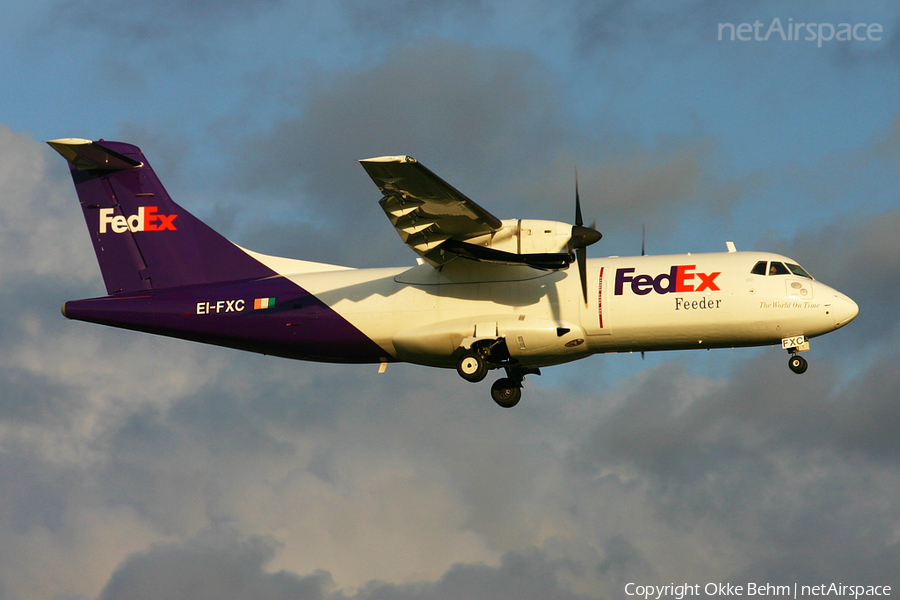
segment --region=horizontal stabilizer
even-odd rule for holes
[[[142,163],[113,151],[94,141],[73,138],[66,138],[46,142],[52,147],[70,163],[79,170],[90,170],[117,171],[141,166]]]

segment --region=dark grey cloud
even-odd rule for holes
[[[393,393],[380,382],[366,382],[360,376],[361,366],[339,371],[327,366],[308,369],[288,361],[255,356],[245,357],[240,353],[210,349],[215,353],[221,352],[228,366],[213,378],[197,374],[205,381],[189,392],[172,394],[164,404],[136,404],[106,429],[96,442],[103,450],[104,460],[91,469],[90,476],[110,504],[129,507],[157,530],[169,534],[192,530],[198,519],[231,520],[236,516],[229,504],[235,482],[248,476],[256,464],[281,464],[297,460],[298,446],[306,436],[316,437],[339,426],[338,417],[355,406],[361,396],[374,402]],[[325,476],[332,461],[340,461],[341,449],[326,443],[316,450],[307,467],[318,477]],[[177,354],[194,349],[165,340],[149,339],[150,345],[161,344]],[[365,380],[371,379],[372,369],[367,367]],[[359,392],[361,385],[369,387],[365,395]],[[305,460],[296,466],[307,468]]]
[[[470,24],[475,24],[480,20],[490,16],[489,3],[482,0],[465,0],[461,2],[450,0],[390,0],[374,3],[349,1],[339,2],[359,35],[367,37],[383,36],[385,32],[403,31],[406,38],[413,37],[437,28],[448,21]]]
[[[884,30],[879,41],[828,43],[818,54],[819,58],[841,68],[850,68],[874,62],[894,62],[900,54],[900,34],[896,8],[884,6],[846,6],[839,13],[813,4],[787,10],[782,5],[764,2],[723,3],[712,0],[696,0],[656,6],[650,9],[620,0],[605,0],[601,2],[573,2],[571,9],[575,15],[575,49],[580,57],[592,59],[630,47],[639,46],[642,51],[660,57],[675,52],[687,56],[700,52],[709,52],[712,44],[722,44],[718,39],[719,24],[761,23],[761,36],[767,32],[774,19],[778,18],[785,30],[792,23],[853,23],[880,24]],[[780,42],[778,32],[773,32],[769,41],[741,45],[741,51],[767,57],[769,50]],[[783,41],[780,49],[798,50],[795,42]],[[805,39],[808,33],[804,28],[802,34]],[[801,46],[815,43],[803,41]]]
[[[382,63],[362,71],[345,73],[303,95],[302,114],[282,121],[268,134],[241,148],[240,162],[254,167],[246,170],[249,185],[272,189],[304,183],[308,191],[342,202],[356,201],[345,197],[350,189],[348,172],[357,159],[388,154],[411,154],[430,164],[443,163],[452,180],[454,172],[467,173],[469,190],[497,179],[498,168],[507,171],[525,156],[545,159],[558,142],[560,116],[552,94],[552,77],[545,66],[528,53],[496,48],[481,49],[447,42],[435,41],[393,48]]]
[[[657,5],[648,11],[624,0],[607,0],[596,2],[582,0],[574,3],[576,52],[583,57],[597,57],[603,52],[615,51],[629,45],[637,43],[646,50],[671,52],[703,46],[715,39],[716,23],[723,21],[745,21],[762,2],[747,2],[737,5],[705,0],[694,0],[675,4]]]
[[[354,593],[336,591],[329,573],[321,571],[302,577],[284,571],[268,572],[265,568],[275,554],[272,542],[261,538],[246,539],[230,531],[210,530],[180,544],[162,544],[128,557],[115,572],[100,596],[100,600],[159,598],[211,598],[231,600],[253,599],[274,600],[458,600],[489,597],[501,600],[577,600],[590,597],[567,591],[558,584],[558,577],[579,566],[567,561],[555,560],[540,552],[506,554],[499,566],[457,564],[437,581],[400,584],[373,582]],[[619,539],[610,543],[617,551],[603,566],[604,570],[632,563],[634,551],[626,541]]]
[[[883,31],[877,36],[882,39],[877,42],[868,42],[864,45],[856,44],[840,44],[833,47],[832,63],[840,68],[855,68],[859,66],[876,62],[895,64],[900,58],[900,21],[895,10],[889,9],[886,11],[868,15],[868,19],[853,22],[856,23],[862,22],[881,25]],[[876,44],[875,48],[870,47]]]
[[[900,419],[900,406],[895,405],[896,394],[900,391],[900,379],[890,371],[896,359],[895,353],[884,354],[857,376],[843,383],[837,381],[832,365],[840,360],[839,356],[817,356],[813,351],[809,358],[817,375],[799,378],[786,369],[786,356],[772,350],[750,360],[733,375],[726,386],[719,384],[706,389],[678,363],[667,363],[644,377],[631,394],[633,401],[626,401],[593,433],[591,447],[608,460],[624,460],[642,470],[664,479],[672,477],[686,485],[694,483],[694,477],[703,479],[705,466],[715,466],[726,457],[736,465],[755,464],[768,447],[807,453],[824,451],[861,457],[875,465],[896,463],[900,455],[900,439],[892,433]],[[691,385],[699,389],[694,394],[690,390]]]
[[[787,371],[783,354],[775,349],[758,354],[724,381],[709,381],[691,374],[686,367],[670,362],[644,374],[614,411],[608,414],[573,455],[574,465],[595,473],[612,471],[648,486],[647,498],[657,516],[686,534],[709,527],[747,552],[749,562],[735,563],[727,575],[737,580],[813,581],[825,577],[897,582],[897,543],[890,533],[899,516],[891,500],[900,484],[898,429],[900,425],[900,379],[895,375],[897,319],[891,308],[897,293],[899,247],[896,243],[897,213],[891,210],[884,213],[844,217],[822,227],[805,227],[796,238],[772,244],[773,249],[800,258],[827,283],[850,295],[860,304],[861,314],[848,328],[814,341],[810,371],[800,379]]]
[[[180,2],[176,0],[154,0],[136,4],[121,0],[76,1],[72,2],[59,2],[52,6],[44,28],[57,30],[61,21],[69,26],[100,32],[107,43],[119,43],[131,48],[135,42],[162,41],[200,30],[208,30],[211,26],[233,18],[248,18],[282,4],[281,0],[264,0],[260,2],[246,2],[242,0],[199,0],[195,2]]]
[[[836,383],[826,357],[816,357],[808,375],[800,379],[767,354],[751,360],[726,383],[710,384],[672,363],[646,373],[619,406],[600,423],[573,456],[576,465],[593,473],[621,469],[649,485],[647,497],[659,517],[686,534],[700,527],[713,527],[753,557],[749,564],[737,564],[729,576],[809,581],[824,577],[863,577],[894,582],[900,566],[896,543],[890,532],[900,513],[890,500],[900,484],[898,435],[900,380],[889,372],[898,358],[894,352],[843,386]]]
[[[597,567],[598,573],[602,578],[609,581],[609,585],[615,589],[623,589],[630,582],[658,580],[659,576],[650,561],[622,534],[614,534],[603,544],[604,557]]]
[[[535,552],[527,555],[509,554],[504,557],[500,568],[483,565],[455,565],[438,582],[406,585],[372,584],[358,594],[356,600],[462,600],[474,598],[494,598],[501,600],[531,599],[536,600],[576,600],[584,597],[561,588],[557,583],[558,574],[570,565],[553,561],[541,553]]]
[[[511,192],[502,184],[521,177],[541,161],[549,162],[558,145],[560,116],[552,92],[552,79],[542,64],[529,55],[510,50],[473,48],[440,41],[394,49],[382,63],[372,68],[341,75],[305,94],[300,115],[283,120],[271,131],[239,146],[235,159],[241,166],[246,190],[265,194],[277,202],[278,210],[296,211],[298,206],[329,224],[332,238],[344,231],[343,255],[383,261],[385,256],[404,256],[376,202],[381,195],[358,164],[358,159],[389,154],[412,154],[471,197],[503,215],[511,209]],[[384,227],[385,237],[358,236],[367,223]]]
[[[324,600],[330,596],[327,591],[331,584],[329,576],[323,572],[302,577],[283,571],[269,573],[263,570],[275,553],[271,541],[258,538],[244,539],[229,531],[211,530],[180,544],[160,545],[127,558],[112,576],[100,595],[100,600],[128,599],[133,600],[167,598],[193,598],[199,600]]]
[[[0,366],[0,378],[4,383],[3,395],[0,399],[0,419],[10,422],[33,423],[46,423],[66,419],[71,413],[84,405],[83,390],[70,386],[66,386],[45,374],[16,366]]]
[[[361,158],[391,154],[410,154],[500,218],[539,218],[572,221],[576,168],[588,220],[597,219],[603,231],[624,226],[635,228],[639,218],[667,236],[674,213],[688,205],[714,207],[724,213],[737,196],[732,183],[718,180],[707,167],[717,148],[711,140],[700,138],[660,138],[649,146],[618,136],[612,124],[588,131],[560,109],[566,102],[548,66],[531,53],[442,42],[423,42],[393,49],[382,62],[335,77],[301,96],[297,116],[285,118],[270,131],[236,147],[235,161],[247,194],[266,195],[273,211],[282,215],[273,227],[299,231],[295,236],[278,236],[280,253],[357,266],[392,264],[413,257],[397,240],[378,207],[379,192],[355,161]],[[249,246],[275,254],[269,221],[255,221],[245,231]],[[299,222],[314,216],[315,228]],[[377,235],[359,235],[373,226]]]
[[[581,53],[586,53],[599,48],[609,48],[619,46],[640,26],[635,22],[636,14],[630,7],[629,3],[623,0],[608,0],[603,2],[582,2],[579,6],[581,17],[577,31],[578,48]]]
[[[895,233],[900,225],[900,211],[888,210],[876,215],[846,215],[824,227],[803,231],[791,240],[775,240],[771,247],[789,256],[803,257],[804,265],[818,278],[853,298],[860,305],[860,316],[840,335],[856,348],[896,336],[899,316],[894,308],[900,289],[900,240]]]
[[[876,159],[898,162],[900,162],[900,115],[898,115],[892,121],[886,134],[876,143],[872,153]]]
[[[8,530],[20,534],[43,530],[54,532],[60,529],[64,519],[68,495],[76,475],[76,471],[44,464],[31,455],[27,447],[18,446],[7,452],[0,464],[0,475],[4,483],[0,491],[0,519]],[[7,378],[0,376],[5,383]]]

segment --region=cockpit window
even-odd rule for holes
[[[760,261],[755,264],[751,270],[751,274],[760,275],[792,275],[808,279],[813,279],[802,267],[796,264],[790,263]]]
[[[769,275],[788,275],[791,273],[784,264],[780,262],[770,262]]]
[[[751,270],[751,274],[760,275],[766,275],[766,271],[767,261],[758,261]]]
[[[790,263],[786,263],[787,268],[795,275],[803,278],[812,279],[812,278],[800,265]]]

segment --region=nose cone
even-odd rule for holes
[[[859,309],[858,305],[853,300],[841,293],[835,292],[834,297],[833,310],[833,314],[835,322],[835,328],[839,328],[845,325],[854,319],[858,315]]]
[[[572,227],[569,245],[570,249],[584,248],[593,244],[600,240],[602,238],[602,234],[592,227],[587,227],[576,225]]]

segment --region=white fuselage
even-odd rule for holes
[[[257,255],[253,255],[320,299],[382,348],[393,359],[435,366],[454,367],[454,352],[482,339],[504,338],[510,354],[522,366],[537,367],[567,362],[595,353],[770,345],[792,336],[816,337],[844,325],[858,313],[855,302],[819,281],[793,274],[775,275],[750,273],[760,261],[795,262],[772,253],[748,252],[599,258],[587,261],[587,303],[583,298],[576,265],[564,271],[542,271],[530,267],[491,264],[459,259],[438,268],[425,264],[411,268],[349,269]]]

